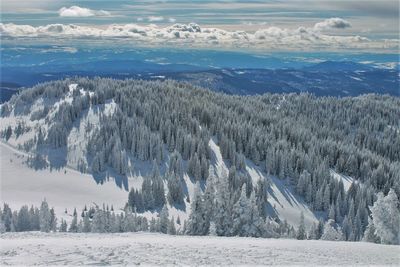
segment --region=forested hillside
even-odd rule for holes
[[[127,207],[140,213],[150,210],[161,210],[166,202],[183,211],[190,202],[190,212],[184,231],[189,234],[204,235],[211,231],[218,235],[261,236],[274,236],[264,226],[274,218],[267,198],[271,184],[271,179],[254,179],[247,167],[252,164],[272,178],[287,182],[287,190],[295,190],[304,200],[308,207],[335,228],[342,230],[344,240],[361,240],[367,228],[372,206],[379,191],[387,195],[391,187],[400,197],[400,98],[387,96],[367,95],[351,98],[317,97],[307,94],[267,94],[259,96],[234,96],[217,93],[173,81],[150,81],[76,78],[42,84],[23,91],[1,106],[1,136],[10,144],[30,153],[29,164],[34,168],[61,168],[67,165],[84,173],[90,173],[99,183],[111,177],[121,180],[122,186],[127,186],[125,177],[147,170],[141,186],[130,191]],[[222,171],[213,163],[214,151],[209,145],[215,141],[229,171]],[[356,181],[346,190],[342,180],[331,176],[332,172],[351,177]],[[198,183],[194,194],[189,194],[189,181],[183,178],[188,175],[192,184]],[[318,238],[323,233],[314,224],[311,230]]]

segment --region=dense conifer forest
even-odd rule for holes
[[[110,169],[120,176],[125,176],[134,171],[138,162],[149,162],[152,166],[151,174],[143,180],[142,187],[130,190],[126,208],[135,219],[138,229],[151,229],[167,233],[176,233],[175,224],[169,222],[165,203],[181,207],[185,199],[191,204],[191,215],[178,232],[194,235],[254,236],[258,237],[289,236],[299,238],[361,240],[374,224],[379,224],[380,215],[372,216],[374,203],[390,197],[390,202],[397,201],[400,194],[400,98],[383,95],[367,95],[346,98],[318,97],[308,94],[269,94],[253,96],[239,96],[222,94],[174,81],[155,81],[76,78],[41,84],[23,91],[1,106],[1,116],[29,116],[31,121],[44,122],[33,129],[20,121],[16,127],[7,126],[0,131],[4,140],[29,132],[34,136],[19,147],[35,155],[30,160],[36,165],[53,150],[66,150],[65,165],[71,156],[69,149],[69,134],[91,108],[100,114],[99,123],[85,122],[85,145],[74,167],[81,171],[102,178]],[[269,217],[265,208],[269,179],[253,182],[246,169],[247,162],[260,166],[268,174],[288,181],[314,212],[319,212],[323,221],[313,226],[309,233],[304,228],[304,218],[298,229]],[[229,168],[229,173],[215,173],[211,160],[213,156],[209,146],[210,138],[217,143]],[[149,223],[134,215],[149,210],[159,210],[160,220]],[[197,186],[196,193],[190,200],[182,178],[186,172]],[[342,182],[332,177],[331,170],[356,180],[346,192]],[[394,243],[393,239],[380,236],[381,242]],[[378,240],[374,230],[369,239]],[[111,212],[97,208],[97,214]],[[95,216],[90,218],[94,225],[98,227]],[[81,230],[85,227],[85,216],[83,215]],[[112,111],[105,108],[106,104],[112,104]],[[36,108],[38,101],[42,104],[40,109]]]

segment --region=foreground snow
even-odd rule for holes
[[[141,233],[109,234],[83,234],[55,233],[47,234],[35,232],[28,233],[8,233],[0,235],[1,246],[0,253],[0,265],[71,265],[75,266],[84,265],[134,265],[138,264],[159,265],[264,265],[276,264],[295,265],[400,265],[400,247],[367,243],[315,241],[305,241],[278,239],[271,239],[208,237],[171,236],[159,234]]]

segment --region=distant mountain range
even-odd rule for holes
[[[302,68],[304,69],[302,70],[315,71],[332,72],[341,71],[339,72],[346,71],[370,71],[375,69],[375,68],[366,64],[363,64],[350,61],[323,61],[325,62],[317,63],[317,64]]]
[[[125,78],[132,78],[148,80],[157,79],[161,80],[168,79],[174,79],[180,81],[184,81],[213,90],[233,94],[248,95],[269,93],[290,93],[309,92],[319,96],[356,96],[368,93],[386,94],[400,96],[399,85],[399,71],[395,69],[382,69],[371,66],[350,61],[326,61],[296,68],[280,68],[276,69],[254,68],[209,68],[187,64],[163,64],[146,61],[134,60],[105,60],[66,65],[62,63],[49,65],[7,66],[1,68],[1,102],[7,101],[19,88],[32,86],[38,83],[53,80],[76,76]]]

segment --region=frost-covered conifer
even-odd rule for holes
[[[40,231],[45,232],[49,232],[51,229],[51,216],[47,201],[45,200],[43,200],[41,205],[39,213],[40,221]]]
[[[301,212],[300,219],[299,227],[297,231],[297,236],[295,237],[299,240],[303,240],[307,238],[306,230],[305,229],[304,214],[305,213]]]
[[[379,193],[376,201],[371,209],[372,220],[375,230],[376,235],[380,238],[382,243],[389,244],[400,244],[400,218],[399,201],[395,191],[391,189],[386,197],[383,193]]]
[[[206,235],[209,230],[209,220],[208,216],[210,215],[205,208],[202,194],[201,192],[200,185],[197,181],[195,188],[194,196],[191,202],[191,212],[188,219],[187,226],[187,234],[192,235]]]
[[[166,234],[168,232],[169,218],[168,219],[169,215],[168,209],[166,205],[165,204],[160,213],[159,224],[159,231]]]
[[[335,223],[333,220],[329,220],[325,223],[323,233],[321,237],[322,240],[339,241],[343,240],[343,234],[341,230]]]

